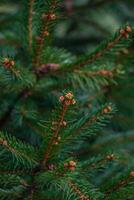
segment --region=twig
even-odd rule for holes
[[[80,200],[91,200],[91,198],[83,193],[70,179],[68,182],[73,191],[79,196]]]
[[[26,159],[29,159],[28,155],[23,153],[24,152],[19,152],[18,150],[14,148],[9,144],[7,140],[0,137],[0,145],[4,146],[4,148],[5,148],[10,152],[17,155],[17,156],[21,156]],[[32,161],[37,164],[36,160],[35,160],[31,158]]]
[[[29,48],[31,51],[32,47],[32,20],[33,12],[33,8],[34,0],[29,0],[29,4],[30,8],[29,9],[29,15],[28,24],[29,36],[28,40],[29,39],[28,43],[29,41]]]
[[[35,56],[36,54],[34,61],[34,63],[33,63],[35,67],[35,68],[39,66],[40,62],[40,57],[42,52],[45,39],[45,38],[49,36],[49,30],[48,32],[49,24],[53,19],[51,18],[51,14],[49,14],[49,17],[46,17],[46,20],[44,24],[43,22],[42,28],[41,26],[41,31],[39,36],[39,40],[37,42],[37,46]],[[56,0],[53,0],[53,4],[52,2],[51,7],[49,13],[52,13],[53,13],[56,7]],[[44,22],[44,20],[42,21]]]
[[[111,195],[112,193],[127,185],[129,184],[129,183],[132,179],[132,177],[129,177],[125,180],[123,180],[118,183],[108,190],[105,194],[104,199]]]
[[[128,39],[129,37],[130,32],[132,32],[132,28],[130,26],[126,26],[126,27],[120,30],[118,34],[112,41],[108,42],[106,46],[102,49],[99,49],[101,50],[97,52],[92,54],[89,59],[88,59],[84,61],[79,64],[75,64],[71,69],[78,69],[85,66],[85,65],[90,64],[91,64],[97,60],[105,54],[106,52],[111,50],[115,45],[119,43],[122,38],[124,38]]]
[[[45,153],[44,157],[43,162],[42,162],[44,166],[45,166],[48,160],[52,150],[55,138],[57,138],[59,134],[59,132],[61,129],[64,119],[64,117],[68,107],[66,106],[68,105],[63,104],[63,106],[60,119],[58,123],[57,129],[55,131],[52,137],[49,142],[48,147]]]

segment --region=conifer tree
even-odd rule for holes
[[[130,48],[133,44],[133,28],[129,25],[122,26],[113,37],[107,40],[100,45],[92,53],[77,57],[65,50],[57,48],[53,44],[52,37],[54,33],[56,23],[63,17],[60,14],[60,7],[64,1],[60,0],[20,0],[19,5],[19,10],[11,15],[3,15],[3,21],[10,21],[8,27],[3,25],[3,44],[0,48],[1,52],[0,59],[0,85],[1,89],[0,98],[0,192],[0,200],[75,200],[114,200],[133,199],[134,195],[134,170],[132,167],[132,162],[126,164],[128,157],[122,153],[117,143],[119,135],[116,135],[115,153],[111,151],[113,143],[110,139],[115,137],[114,130],[112,126],[106,127],[116,111],[116,106],[110,102],[105,103],[105,91],[108,86],[112,86],[115,82],[116,78],[122,76],[122,70],[118,64],[117,54],[121,48]],[[94,99],[93,104],[89,101],[89,97]]]

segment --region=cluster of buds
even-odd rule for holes
[[[107,107],[103,109],[103,113],[105,113],[105,114],[110,112],[112,110],[111,106],[107,106]]]
[[[44,38],[45,37],[48,37],[50,34],[48,30],[45,30],[43,33]]]
[[[58,145],[61,140],[61,137],[59,135],[54,141],[53,145],[54,143],[54,145]]]
[[[53,121],[52,124],[52,126],[57,127],[59,124],[59,122],[57,121]],[[67,124],[68,123],[64,120],[65,121],[60,122],[60,126],[61,126],[65,127]]]
[[[134,176],[134,171],[130,172],[130,174],[133,178]]]
[[[7,145],[7,141],[3,139],[0,138],[0,145],[8,146]]]
[[[106,158],[107,160],[111,161],[115,159],[115,158],[114,154],[109,154],[111,155],[107,155]]]
[[[64,104],[68,106],[70,105],[74,105],[76,102],[74,98],[74,94],[73,96],[72,92],[70,92],[66,93],[64,96],[60,96],[59,101]]]
[[[111,71],[109,70],[108,70],[103,69],[98,72],[99,75],[108,76],[112,76],[113,75]]]
[[[50,20],[48,21],[52,20],[55,20],[56,19],[56,15],[53,13],[49,13],[45,14],[46,13],[42,14],[42,18],[46,20]]]
[[[59,125],[61,126],[59,127],[64,127],[68,124],[67,123],[65,120],[61,122],[55,121],[52,122],[52,128],[51,126],[52,131],[56,131]]]
[[[133,32],[132,31],[132,28],[130,26],[126,26],[126,28],[120,30],[120,32],[121,36],[125,37],[127,40],[129,37],[129,33]]]
[[[56,15],[53,13],[44,13],[43,15],[42,13],[42,18],[46,20],[50,20],[48,21],[52,20],[55,20],[56,19]]]
[[[76,162],[74,161],[69,161],[69,162],[64,164],[64,167],[72,171],[74,171],[76,167]]]
[[[15,61],[13,60],[8,59],[10,58],[4,58],[4,59],[3,63],[5,68],[11,68],[15,65]]]

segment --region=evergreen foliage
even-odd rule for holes
[[[133,145],[130,141],[134,135],[133,131],[123,134],[117,131],[116,118],[114,118],[112,125],[106,126],[117,111],[118,107],[114,105],[114,101],[111,97],[111,102],[107,102],[109,89],[116,95],[116,86],[118,88],[118,82],[124,82],[123,76],[129,76],[130,70],[133,63],[133,56],[130,54],[121,54],[122,50],[130,50],[133,46],[133,37],[134,31],[132,27],[127,24],[119,29],[113,37],[109,38],[101,44],[94,51],[78,57],[73,55],[66,50],[54,46],[52,40],[54,33],[56,24],[61,20],[60,10],[63,5],[63,0],[19,0],[19,6],[10,14],[3,14],[0,23],[8,21],[11,23],[2,26],[1,33],[3,42],[0,48],[0,87],[1,91],[0,96],[0,200],[7,200],[96,200],[132,200],[134,197],[134,173],[132,157],[123,151],[125,146],[129,146],[129,151],[133,153]],[[131,65],[129,69],[124,68],[127,65]],[[121,66],[119,60],[123,61]],[[132,77],[128,82],[131,82]]]

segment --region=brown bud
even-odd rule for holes
[[[103,111],[103,113],[108,113],[109,112],[108,108],[104,108]]]
[[[70,92],[66,94],[65,97],[70,100],[73,98],[73,94]]]
[[[8,144],[6,140],[3,140],[1,144],[5,146],[7,146],[7,144]]]
[[[9,68],[12,67],[12,63],[11,62],[8,58],[4,58],[3,65],[4,63],[5,68]]]
[[[3,143],[3,139],[0,139],[0,145],[4,144]]]
[[[66,100],[65,103],[67,106],[71,105],[71,101],[70,100]]]
[[[13,60],[10,62],[12,67],[13,66],[15,65],[15,61]]]
[[[8,58],[4,58],[4,63],[9,63],[9,59]]]
[[[43,35],[45,36],[49,36],[49,32],[48,31],[44,31]]]
[[[130,174],[133,178],[134,176],[134,171],[130,172]]]
[[[73,105],[76,104],[76,100],[73,99],[72,102]]]
[[[111,161],[112,160],[114,159],[114,154],[109,154],[111,155],[107,155],[106,158],[106,159]]]
[[[6,68],[10,68],[14,66],[15,64],[14,60],[10,60],[7,58],[5,58],[3,63],[5,67]]]
[[[67,168],[68,167],[68,163],[64,163],[64,167]]]
[[[54,141],[54,145],[58,145],[59,143],[56,141]]]
[[[68,125],[67,124],[66,120],[65,122],[64,120],[62,124],[64,125],[62,126],[64,126]]]
[[[126,26],[126,30],[125,28],[126,32],[130,33],[131,31],[132,33],[132,28],[130,26]]]
[[[59,99],[60,102],[63,102],[65,98],[63,97],[65,96],[60,96]]]
[[[61,139],[60,135],[57,139],[59,142]]]
[[[75,167],[73,166],[69,166],[69,169],[72,171],[76,170],[75,169]]]
[[[56,19],[56,15],[53,13],[54,14],[50,14],[50,18],[51,20],[55,20]]]
[[[72,161],[69,161],[69,166],[74,167],[76,166],[76,162]]]
[[[44,19],[51,20],[55,20],[56,19],[56,15],[53,13],[49,13],[47,14],[42,14],[42,18]]]
[[[106,75],[112,75],[112,72],[108,70],[103,69],[99,71],[99,75],[100,74],[105,76]]]
[[[121,28],[120,33],[123,37],[126,33],[127,32],[123,29],[122,30]]]
[[[111,111],[111,106],[109,106],[103,109],[103,113],[109,113],[107,112]]]

